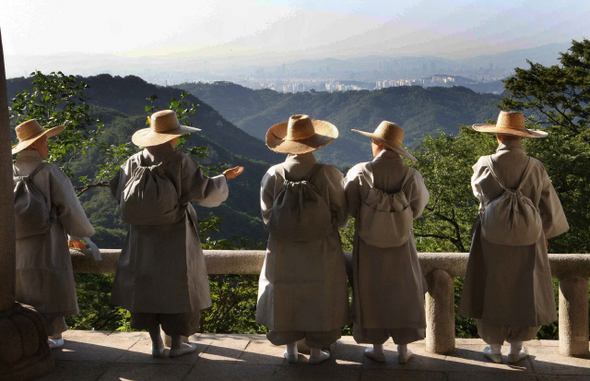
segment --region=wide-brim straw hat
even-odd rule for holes
[[[12,156],[27,148],[40,138],[44,136],[48,138],[52,137],[64,131],[66,127],[62,126],[57,126],[44,130],[39,123],[35,119],[31,119],[20,124],[15,128],[15,130],[19,143],[12,146]]]
[[[548,136],[548,133],[544,131],[527,129],[525,125],[525,118],[523,113],[518,111],[500,111],[496,125],[479,124],[475,124],[472,126],[476,131],[486,133],[491,133],[516,136],[527,138],[544,138]]]
[[[312,119],[307,115],[300,114],[291,116],[287,122],[277,124],[270,127],[266,134],[266,144],[268,148],[278,153],[297,154],[304,154],[314,151],[331,143],[338,138],[339,134],[338,129],[332,124],[326,121]]]
[[[417,159],[402,147],[403,139],[406,132],[396,124],[388,121],[382,121],[373,133],[352,129],[352,131],[362,134],[382,144],[391,150],[413,161],[417,161]]]
[[[179,136],[189,133],[200,131],[200,129],[198,128],[182,125],[179,122],[175,112],[172,110],[162,110],[152,114],[150,118],[150,127],[138,130],[132,135],[132,142],[139,147],[149,147],[162,144],[172,140]]]

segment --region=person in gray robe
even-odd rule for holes
[[[515,363],[527,357],[523,342],[534,338],[539,326],[553,322],[557,319],[555,302],[547,250],[547,240],[563,233],[569,229],[560,201],[541,162],[527,156],[521,142],[522,138],[542,138],[547,136],[546,132],[526,129],[524,115],[520,112],[507,112],[501,111],[496,125],[473,125],[478,132],[496,133],[499,145],[495,155],[481,157],[473,167],[474,172],[471,181],[474,194],[480,201],[480,218],[476,221],[464,285],[458,313],[476,319],[480,337],[491,346],[485,348],[483,356],[497,363],[502,362],[501,345],[506,341],[510,344],[509,363]],[[539,237],[530,245],[517,245],[513,242],[491,242],[483,237],[481,218],[486,207],[505,192],[496,177],[501,180],[508,189],[517,189],[520,185],[520,192],[531,200],[540,215]],[[506,229],[503,225],[497,229]],[[507,238],[510,232],[505,232]]]
[[[284,163],[271,167],[264,176],[261,183],[261,210],[264,223],[268,227],[278,220],[289,216],[273,214],[273,205],[288,182],[308,181],[319,194],[327,206],[325,223],[318,220],[301,221],[307,226],[306,233],[296,231],[295,227],[286,227],[286,232],[270,232],[264,265],[260,275],[256,318],[256,322],[267,326],[270,330],[266,337],[275,345],[287,345],[285,356],[288,362],[298,362],[297,341],[303,339],[311,349],[309,364],[316,364],[327,360],[331,355],[321,348],[327,348],[341,336],[341,330],[350,320],[345,262],[337,228],[346,226],[347,218],[346,202],[343,187],[343,175],[334,167],[316,162],[312,152],[334,141],[338,135],[336,127],[326,121],[312,120],[306,115],[295,115],[290,117],[289,122],[275,125],[268,130],[266,138],[267,147],[276,152],[289,154]],[[327,231],[327,235],[311,238],[310,233]],[[287,233],[298,235],[294,240],[285,238]]]
[[[228,198],[227,179],[235,178],[243,172],[243,166],[225,170],[222,175],[207,177],[198,163],[190,157],[173,149],[180,136],[200,129],[180,125],[175,113],[169,109],[152,114],[150,128],[139,130],[132,137],[133,143],[145,149],[129,158],[110,182],[110,186],[113,196],[124,207],[124,198],[137,196],[147,198],[150,190],[139,185],[132,191],[133,174],[141,168],[159,168],[159,175],[164,176],[173,184],[176,194],[167,193],[159,196],[158,203],[166,203],[170,196],[179,201],[172,213],[177,216],[170,222],[167,216],[156,222],[142,220],[144,209],[160,207],[147,203],[142,210],[136,210],[137,216],[126,216],[132,222],[122,250],[113,286],[112,302],[131,311],[131,328],[148,330],[152,340],[152,356],[159,357],[163,354],[164,345],[160,335],[160,326],[172,339],[169,357],[174,357],[193,352],[196,348],[196,343],[182,343],[182,336],[190,336],[199,330],[200,310],[212,306],[205,262],[197,228],[197,216],[191,202],[207,207],[217,206]]]
[[[69,244],[73,244],[77,247],[84,247],[80,241],[84,237],[92,237],[94,231],[79,201],[69,178],[57,166],[42,162],[48,155],[47,138],[57,135],[65,129],[62,125],[45,130],[33,119],[21,124],[14,129],[20,142],[12,148],[12,154],[18,154],[14,167],[14,177],[32,175],[30,180],[41,193],[50,212],[51,223],[47,230],[39,234],[30,230],[33,221],[17,223],[16,258],[16,300],[31,305],[45,317],[47,325],[48,341],[50,348],[57,348],[65,345],[61,334],[68,329],[63,317],[78,314],[78,308],[73,271],[70,257]]]
[[[424,303],[426,285],[418,259],[412,228],[412,220],[420,216],[429,199],[429,193],[425,186],[423,178],[417,170],[404,165],[401,156],[416,161],[414,157],[402,148],[404,131],[394,123],[383,121],[373,133],[353,130],[371,138],[374,161],[355,165],[346,175],[345,190],[349,214],[355,218],[355,229],[353,255],[353,334],[356,342],[373,344],[373,348],[365,348],[366,356],[378,362],[386,362],[382,344],[391,337],[397,345],[398,363],[406,363],[412,354],[407,344],[424,338],[426,325]],[[407,219],[405,225],[392,228],[408,230],[397,236],[390,225],[375,222],[375,214],[361,214],[361,208],[367,203],[372,204],[372,193],[379,194],[386,203],[380,212],[392,218],[389,211],[396,208],[391,202],[397,192],[402,192],[399,210],[407,210],[406,215],[395,217]],[[389,237],[395,237],[389,242],[383,239]]]

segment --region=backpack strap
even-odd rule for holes
[[[487,156],[488,168],[493,176],[505,192],[506,191],[519,191],[528,176],[530,172],[531,166],[531,161],[532,161],[530,157],[524,170],[519,184],[515,190],[509,189],[502,181],[499,176],[495,171],[493,161],[491,156]]]
[[[529,159],[526,166],[522,176],[519,184],[516,190],[516,191],[520,191],[520,190],[531,171],[532,165],[532,158],[529,157]]]
[[[510,191],[499,177],[495,171],[493,161],[490,154],[490,156],[486,156],[486,159],[488,166],[489,171],[504,191]]]
[[[34,175],[42,169],[45,165],[45,163],[41,163],[30,173],[26,176],[30,179],[32,179]],[[18,170],[14,163],[13,165],[12,163],[13,169],[13,176],[22,176],[18,174]]]

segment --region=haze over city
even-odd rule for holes
[[[309,79],[322,73],[322,80],[340,80],[365,81],[374,85],[378,79],[402,80],[437,74],[459,75],[485,82],[503,78],[517,65],[524,64],[527,57],[545,64],[553,64],[561,51],[565,51],[573,38],[579,40],[589,35],[590,1],[515,1],[499,0],[482,2],[466,0],[448,2],[432,1],[334,1],[280,0],[242,1],[235,0],[169,1],[104,1],[91,3],[68,0],[45,2],[30,0],[0,0],[0,18],[8,77],[25,76],[35,70],[46,72],[60,70],[68,74],[93,75],[104,73],[115,75],[137,75],[153,83],[166,84],[204,80],[262,80],[288,76]],[[371,65],[376,65],[377,76],[354,74]],[[399,72],[383,77],[393,66]],[[420,61],[408,61],[410,57],[425,58]],[[519,51],[510,62],[511,51]],[[487,70],[469,73],[470,68]],[[308,69],[300,69],[305,61]],[[407,71],[415,66],[418,72]]]

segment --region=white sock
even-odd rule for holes
[[[374,344],[373,347],[373,353],[376,354],[383,354],[383,344]]]
[[[519,354],[521,350],[523,345],[522,341],[518,341],[520,342],[514,342],[510,343],[510,354]]]
[[[297,346],[297,342],[292,342],[294,343],[287,344],[286,347],[286,351],[288,355],[293,355],[298,354]]]
[[[495,344],[491,344],[490,346],[492,355],[493,354],[501,354],[501,345]]]

